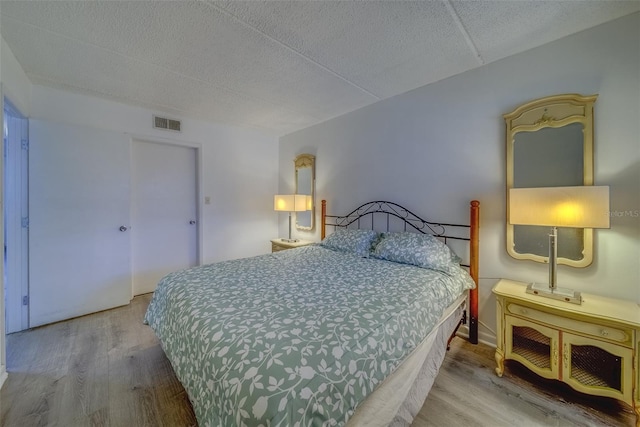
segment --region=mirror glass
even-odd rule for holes
[[[512,113],[505,115],[507,126],[507,195],[509,188],[593,185],[593,152],[592,119],[593,103],[596,97],[582,97],[578,95],[558,95],[530,102],[518,108]],[[548,263],[548,243],[549,227],[512,225],[507,222],[507,252],[515,258]],[[580,267],[590,265],[592,258],[592,229],[558,228],[558,263]],[[507,199],[507,219],[509,207]]]
[[[301,154],[295,158],[294,162],[295,170],[295,178],[296,194],[303,194],[311,196],[310,207],[312,209],[302,212],[296,212],[296,220],[295,224],[297,229],[304,230],[312,230],[314,225],[315,211],[315,156],[308,154]]]
[[[518,132],[514,137],[513,155],[514,169],[514,188],[569,186],[583,186],[583,123],[572,123],[558,128],[542,128],[534,132]],[[548,241],[549,227],[514,225],[514,250],[519,253],[530,253],[543,257],[548,256]],[[581,229],[569,228],[558,228],[558,256],[571,259],[576,261],[581,259],[584,243]]]

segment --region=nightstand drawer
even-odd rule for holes
[[[275,252],[307,246],[313,244],[313,242],[308,240],[301,240],[289,241],[281,239],[271,239],[272,247],[272,253]]]
[[[551,324],[561,328],[577,332],[627,345],[632,348],[633,329],[628,330],[595,324],[556,315],[514,303],[508,303],[507,307],[507,311],[512,314],[520,316],[535,321],[547,324]]]
[[[272,253],[284,250],[290,249],[290,248],[278,245],[274,243],[272,243]]]

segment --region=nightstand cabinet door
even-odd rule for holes
[[[505,315],[505,358],[510,359],[517,360],[531,370],[541,376],[550,379],[557,379],[559,376],[559,331],[524,319],[508,315]]]
[[[615,398],[632,405],[633,349],[603,341],[599,341],[589,337],[584,337],[565,332],[562,335],[563,348],[562,353],[562,380],[577,390],[589,394]]]

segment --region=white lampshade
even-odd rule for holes
[[[313,197],[310,195],[306,195],[306,210],[310,211],[311,210],[313,209]]]
[[[291,194],[293,195],[274,195],[274,211],[286,211],[290,212],[307,211],[307,196],[305,195]]]
[[[558,227],[591,228],[610,228],[609,203],[609,186],[575,186],[573,187],[514,188],[509,189],[509,223],[517,225],[532,225]]]

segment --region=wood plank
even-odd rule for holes
[[[139,310],[139,303],[137,301],[126,308],[116,309],[111,312],[109,358],[110,362],[109,379],[109,419],[113,425],[126,425],[132,418],[142,425],[162,425],[156,414],[160,409],[154,399],[153,385],[156,380],[154,373],[150,369],[156,370],[157,366],[147,366],[145,353],[149,347],[157,346],[157,341],[143,340],[145,328],[150,329],[142,324],[144,313]]]
[[[41,329],[34,330],[29,333],[21,333],[9,335],[7,341],[7,368],[9,372],[9,377],[0,392],[0,409],[2,421],[1,425],[18,425],[41,426],[50,425],[51,415],[56,393],[63,388],[63,380],[67,373],[69,355],[68,348],[71,337],[71,331],[72,327],[70,323],[59,323],[50,326],[47,330]],[[9,398],[5,394],[10,393]]]
[[[72,425],[82,426],[86,425],[101,426],[108,425],[108,389],[105,385],[107,381],[109,368],[106,350],[107,343],[105,325],[106,314],[102,312],[89,317],[74,319],[70,322],[72,326],[72,341],[68,348],[69,355],[67,372],[60,382],[64,386],[58,388],[54,400],[54,404],[50,419],[60,425]]]

